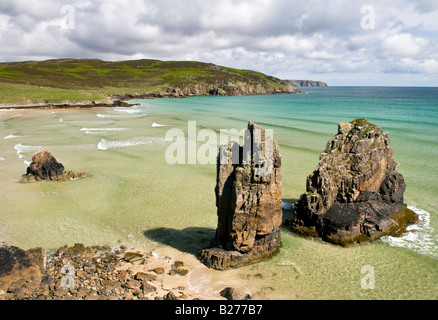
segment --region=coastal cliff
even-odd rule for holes
[[[307,80],[284,80],[293,86],[296,87],[328,87],[327,83],[319,81]]]
[[[389,146],[390,142],[389,136],[378,127],[363,119],[357,119],[351,122],[339,124],[338,133],[333,139],[329,141],[325,150],[321,155],[318,167],[307,179],[306,193],[301,196],[294,207],[294,219],[292,223],[292,230],[303,235],[320,238],[332,243],[344,246],[373,241],[385,235],[399,236],[405,232],[407,226],[416,222],[419,217],[405,206],[403,197],[406,187],[403,177],[398,171],[399,163],[392,159],[393,151]]]

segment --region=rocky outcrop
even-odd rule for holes
[[[141,99],[160,98],[186,98],[192,96],[228,96],[251,95],[287,94],[293,94],[304,93],[285,82],[280,86],[277,87],[262,83],[249,84],[244,82],[230,82],[226,83],[219,83],[215,84],[205,83],[189,84],[176,87],[169,87],[164,90],[148,94],[136,94],[116,95],[111,98],[121,100]]]
[[[64,166],[55,159],[46,148],[44,148],[41,150],[32,157],[32,163],[28,166],[26,174],[22,178],[22,182],[32,182],[45,180],[62,181],[70,180],[85,177],[85,173],[79,173],[77,174],[71,171],[65,172]]]
[[[34,249],[26,251],[14,246],[0,247],[0,296],[9,292],[18,297],[22,297],[29,291],[36,289],[41,284],[41,275],[44,271],[45,265],[45,251],[42,249]]]
[[[200,260],[210,268],[223,269],[237,267],[268,258],[278,252],[281,241],[280,228],[282,221],[282,211],[281,188],[282,184],[281,169],[281,157],[278,143],[260,127],[250,121],[245,139],[245,143],[243,147],[234,142],[221,146],[218,157],[216,195],[216,202],[218,218],[218,224],[215,237],[212,241],[209,248],[202,250],[199,254]]]
[[[284,80],[293,86],[296,87],[328,87],[327,83],[319,81],[307,80]]]
[[[339,124],[338,133],[333,139],[329,141],[316,170],[307,180],[306,193],[301,196],[294,207],[294,219],[292,223],[292,230],[304,235],[321,238],[326,241],[345,246],[359,243],[372,241],[386,235],[392,235],[396,236],[406,232],[406,226],[416,222],[418,216],[404,205],[403,197],[406,187],[403,177],[398,171],[399,163],[392,159],[393,151],[390,147],[390,140],[388,134],[383,132],[380,128],[363,119],[358,119],[346,124]]]
[[[187,287],[179,285],[189,280],[188,272],[183,262],[179,261],[173,261],[171,257],[164,259],[156,257],[153,253],[123,246],[112,248],[108,246],[86,246],[82,244],[76,244],[72,247],[64,246],[49,255],[41,248],[26,251],[16,247],[10,246],[0,247],[0,301],[5,300],[188,300],[199,299],[199,295]]]

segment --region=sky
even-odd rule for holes
[[[283,79],[315,80],[324,81],[333,86],[438,86],[438,0],[387,0],[383,1],[363,0],[132,0],[0,0],[0,62],[66,58],[95,58],[109,61],[143,59],[176,60],[195,60],[234,68],[255,70]]]

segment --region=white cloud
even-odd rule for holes
[[[0,4],[0,59],[6,61],[63,57],[84,58],[98,58],[111,60],[149,58],[169,60],[199,60],[239,68],[252,69],[284,78],[315,77],[342,79],[380,79],[381,84],[389,84],[392,80],[391,74],[405,75],[406,85],[417,78],[427,79],[429,85],[438,85],[437,67],[438,55],[438,6],[436,1],[391,0],[383,2],[375,0],[328,0],[225,0],[220,2],[211,0],[100,0],[96,1],[86,0],[3,0]],[[365,30],[361,28],[362,13],[361,9],[366,4],[375,9],[375,29]],[[75,24],[73,30],[65,30],[62,26],[66,18],[60,9],[66,5],[74,7]],[[347,75],[357,74],[356,78]]]

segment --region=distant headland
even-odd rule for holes
[[[206,63],[191,61],[171,61],[149,60],[117,61],[111,62],[94,59],[58,59],[54,60],[0,63],[0,108],[11,108],[82,107],[107,106],[119,105],[124,101],[139,98],[156,98],[160,97],[181,98],[192,96],[216,96],[278,94],[288,94],[303,93],[288,82],[256,71],[236,69]]]
[[[305,80],[284,80],[287,82],[291,84],[292,86],[297,87],[328,87],[327,83],[321,81]]]

